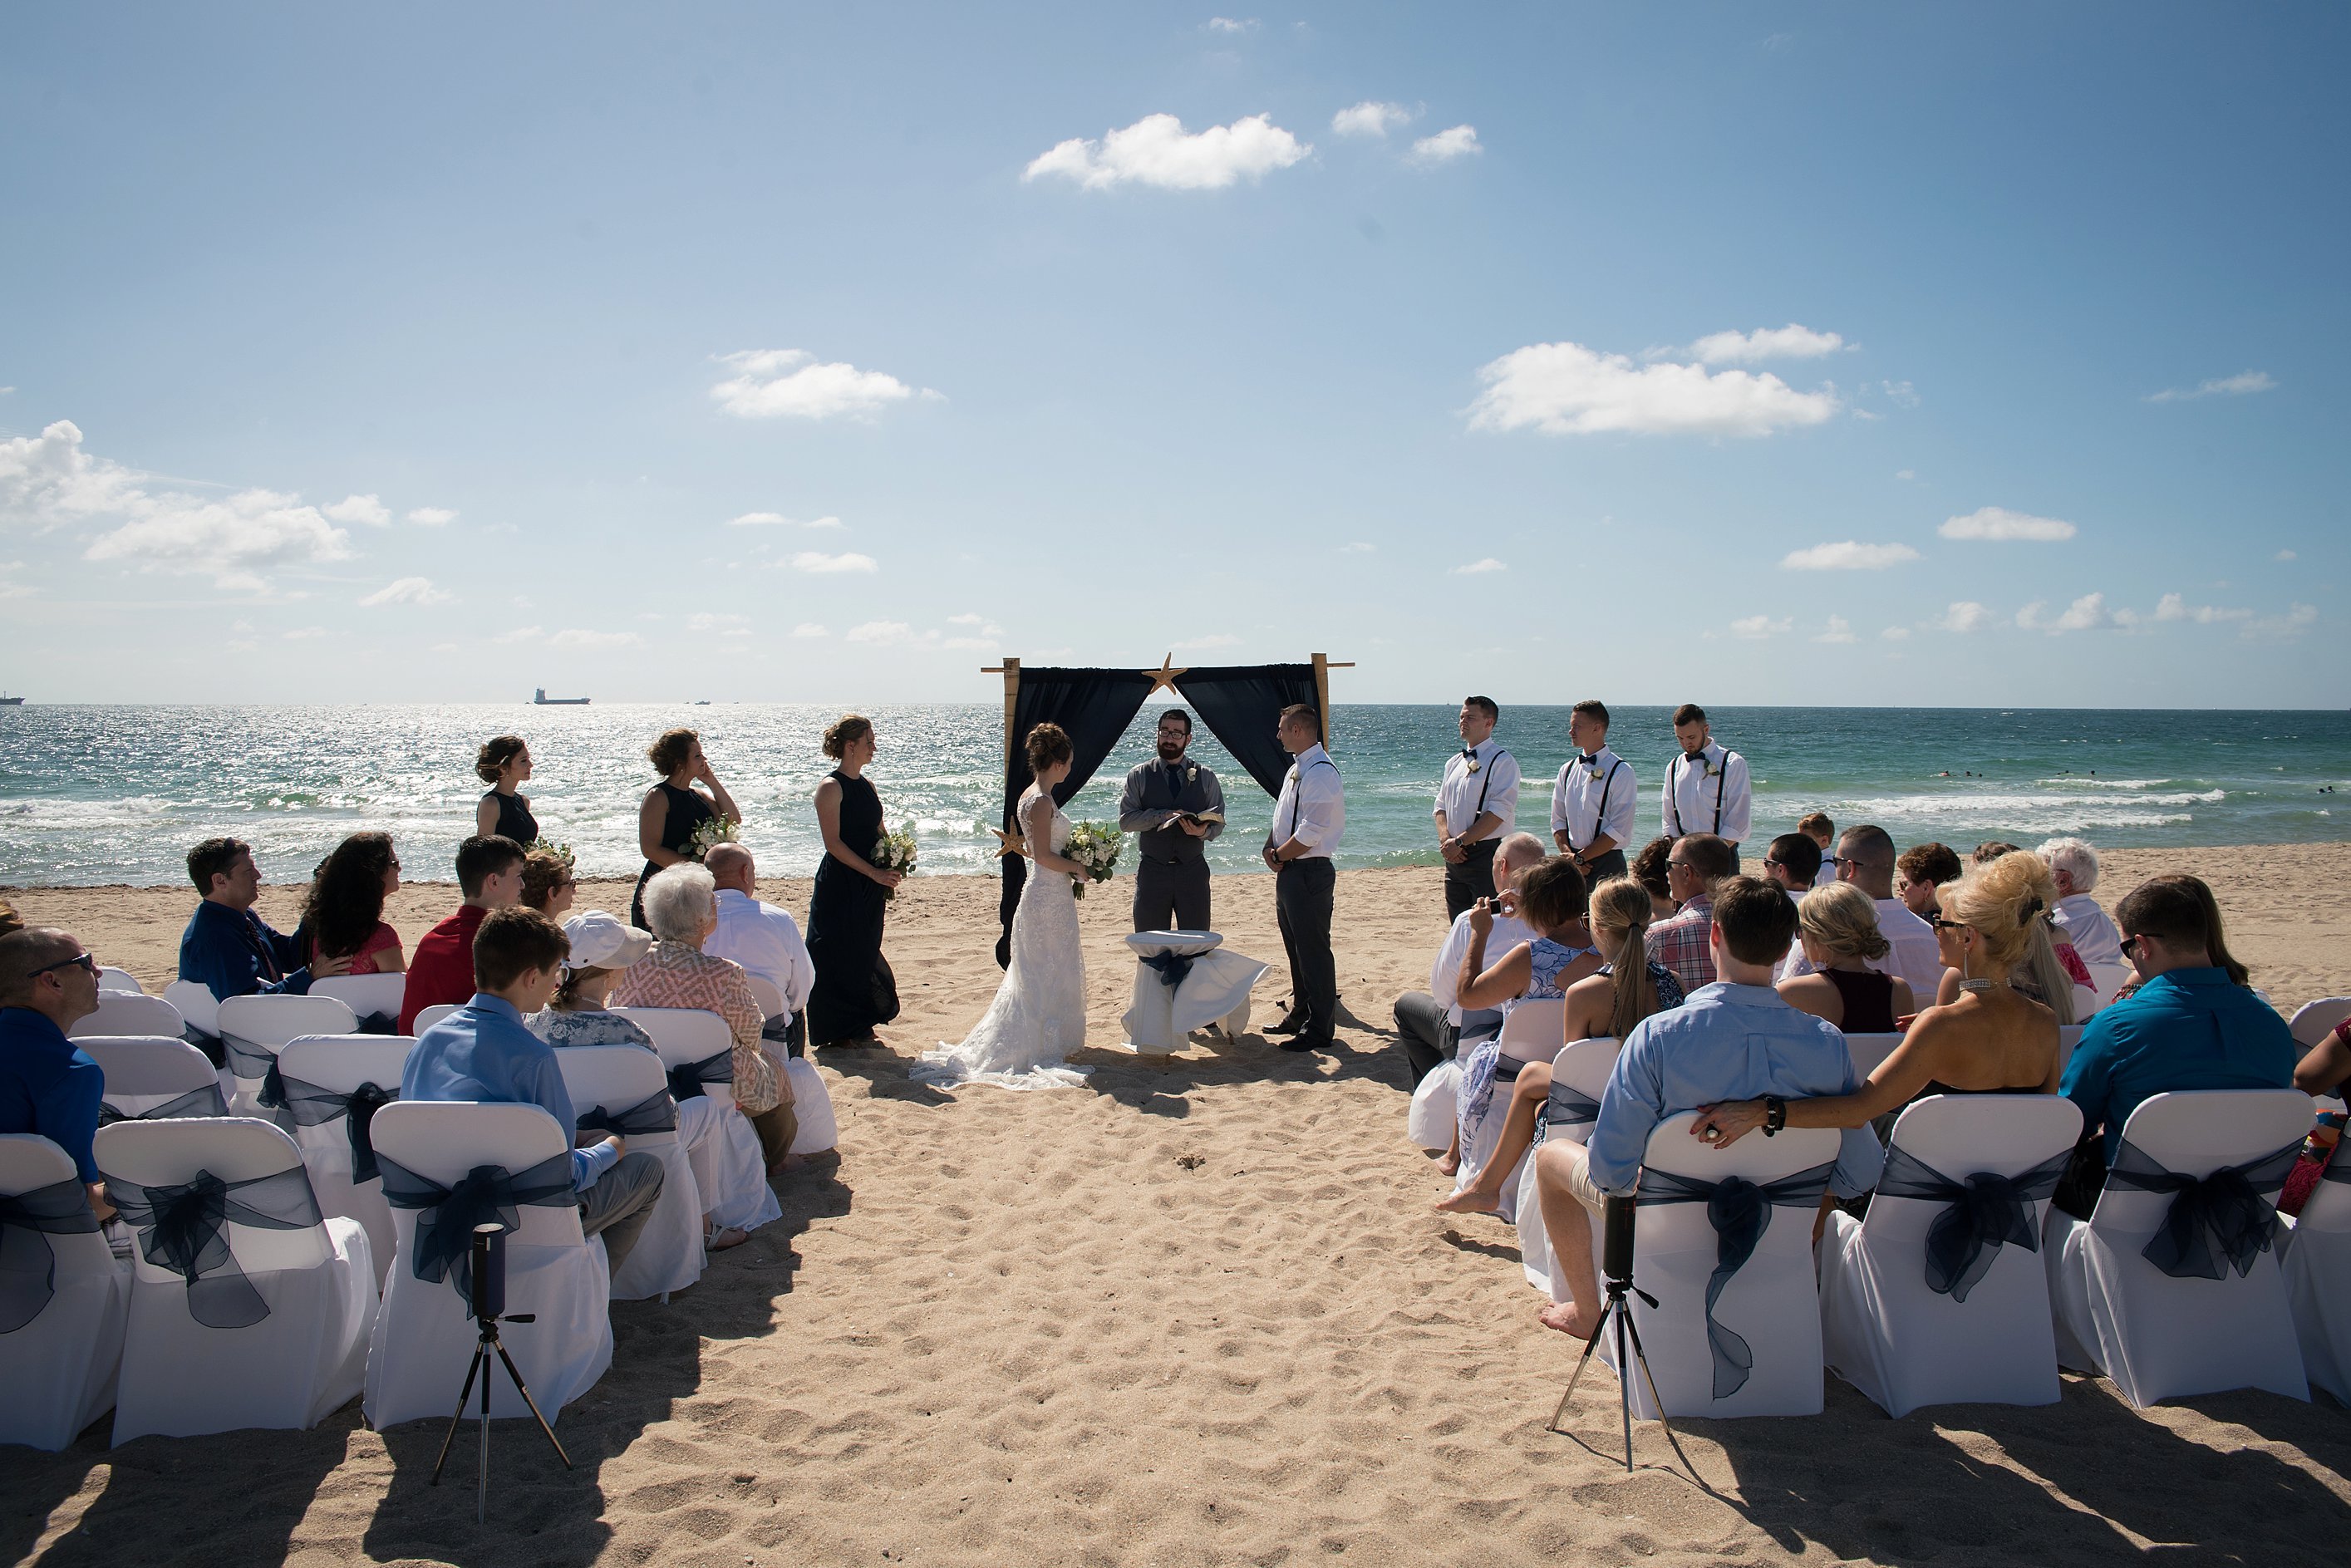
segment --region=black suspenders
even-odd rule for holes
[[[1605,814],[1614,773],[1624,766],[1619,758],[1614,762],[1604,779],[1604,789],[1593,821],[1593,831],[1585,847],[1604,831]],[[1677,824],[1678,824],[1678,815],[1677,810]]]
[[[1676,759],[1673,765],[1671,784],[1668,794],[1673,814],[1674,836],[1678,837],[1683,833],[1678,807],[1678,777],[1686,768],[1687,753]],[[1714,812],[1713,831],[1719,837],[1724,806],[1724,792],[1727,788],[1728,766],[1732,755],[1726,747],[1724,761],[1718,774],[1718,798]]]

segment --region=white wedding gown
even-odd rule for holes
[[[916,1081],[940,1086],[978,1082],[1019,1091],[1080,1084],[1089,1070],[1064,1066],[1065,1057],[1084,1046],[1085,1032],[1084,967],[1071,876],[1035,867],[1029,873],[1011,926],[1009,964],[997,995],[983,1018],[962,1043],[926,1053],[909,1073]],[[1072,830],[1069,819],[1056,807],[1050,825],[1049,852],[1061,854]],[[1019,800],[1019,818],[1025,821],[1037,794],[1033,788]]]

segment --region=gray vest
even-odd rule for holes
[[[1173,767],[1155,759],[1144,767],[1140,803],[1144,810],[1196,812],[1208,808],[1211,800],[1203,780],[1213,775],[1187,758]],[[1206,841],[1172,826],[1143,831],[1137,835],[1142,853],[1151,859],[1172,863],[1204,860]],[[1197,776],[1186,782],[1183,772],[1196,769]]]

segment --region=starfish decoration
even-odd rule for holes
[[[999,848],[995,858],[999,860],[1027,854],[1024,836],[1019,831],[990,828],[999,841]]]
[[[1147,669],[1141,672],[1150,678],[1154,683],[1150,692],[1146,694],[1145,702],[1164,690],[1173,691],[1177,678],[1189,672],[1187,667],[1172,667],[1172,652],[1163,657],[1163,665],[1155,670]]]

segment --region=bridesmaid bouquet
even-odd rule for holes
[[[885,831],[877,841],[870,858],[871,862],[880,869],[895,871],[910,874],[916,862],[916,843],[911,830],[902,829],[893,832]],[[884,889],[884,899],[894,899],[895,889]]]
[[[702,862],[710,849],[722,842],[737,841],[739,838],[739,822],[721,815],[715,815],[696,828],[681,852],[695,862]]]
[[[1086,868],[1086,881],[1072,883],[1072,897],[1083,898],[1089,882],[1107,881],[1113,873],[1124,840],[1113,823],[1082,821],[1073,825],[1062,853]]]
[[[553,855],[562,862],[568,872],[576,871],[576,861],[573,850],[568,843],[557,841],[541,837],[525,847],[528,853],[544,852]]]

